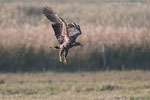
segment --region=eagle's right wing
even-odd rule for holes
[[[76,41],[77,37],[82,34],[82,32],[79,25],[76,25],[75,23],[73,24],[68,24],[67,31],[69,35],[69,37],[73,40],[71,41]]]
[[[55,35],[60,44],[62,44],[64,39],[64,37],[68,37],[69,38],[66,28],[67,26],[66,22],[54,12],[53,11],[52,9],[46,6],[46,7],[43,8],[43,13],[47,18],[48,19],[52,22],[52,27],[55,33]]]

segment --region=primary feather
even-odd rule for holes
[[[48,19],[52,22],[52,26],[55,33],[55,35],[60,45],[61,44],[63,43],[63,37],[65,37],[69,38],[68,35],[67,31],[66,30],[66,22],[54,12],[53,11],[52,9],[48,7],[44,7],[43,10],[43,12],[47,18]]]

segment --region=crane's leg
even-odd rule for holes
[[[65,66],[67,63],[67,62],[66,58],[68,54],[68,50],[65,50],[64,61]]]
[[[61,48],[59,52],[59,61],[62,62],[62,58],[64,50],[64,48]]]

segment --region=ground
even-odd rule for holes
[[[150,72],[148,71],[103,71],[105,72],[99,71],[101,72],[73,72],[75,73],[69,72],[65,72],[61,73],[57,72],[50,72],[30,73],[1,73],[0,76],[0,100],[150,100]]]

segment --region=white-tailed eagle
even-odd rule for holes
[[[46,6],[46,7],[43,8],[43,13],[47,18],[48,19],[52,22],[52,27],[54,31],[56,37],[59,43],[59,45],[54,47],[53,49],[59,49],[59,61],[62,62],[62,57],[64,57],[64,64],[68,63],[67,62],[66,59],[68,52],[68,50],[74,46],[83,46],[80,42],[76,42],[77,37],[82,34],[80,27],[81,26],[74,24],[76,23],[70,24],[68,24],[59,16],[50,8]]]

